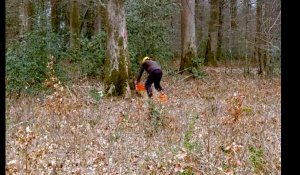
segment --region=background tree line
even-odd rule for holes
[[[252,69],[257,68],[259,74],[271,75],[280,68],[281,44],[281,2],[277,0],[177,0],[105,0],[101,1],[91,0],[6,0],[6,76],[7,92],[22,92],[35,93],[48,88],[43,83],[49,74],[49,62],[51,55],[55,57],[53,61],[55,74],[60,80],[69,83],[85,77],[101,77],[106,85],[106,91],[114,95],[128,94],[131,85],[131,81],[138,69],[141,58],[146,55],[152,56],[160,61],[167,72],[172,71],[173,67],[169,66],[172,61],[180,60],[180,70],[190,72],[196,75],[201,73],[201,65],[216,66],[222,64],[229,65],[234,61],[238,61],[239,66],[243,67],[245,72],[249,73]]]

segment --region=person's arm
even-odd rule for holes
[[[144,71],[144,68],[143,63],[140,69],[139,73],[137,77],[137,82],[140,82],[141,77]]]

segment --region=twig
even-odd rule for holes
[[[200,160],[202,163],[206,163],[212,167],[216,168],[218,170],[226,175],[226,174],[223,170],[222,168],[216,166],[211,163],[201,160]]]
[[[14,125],[5,131],[8,132],[11,130],[11,129],[23,124],[26,123],[30,122],[32,120],[34,119],[29,120],[25,121],[24,121]]]
[[[216,168],[216,169],[225,174],[226,174],[223,170],[222,168],[218,167],[217,166],[213,164],[208,162],[209,161],[205,161],[200,159],[200,162],[205,163],[211,166],[212,167]],[[195,156],[201,156],[193,153],[192,153],[190,154],[193,154]]]
[[[65,86],[67,89],[73,100],[74,100],[74,96],[76,96],[72,94],[68,86]],[[76,97],[75,98],[76,100]]]
[[[281,11],[280,11],[275,21],[271,27],[270,27],[268,32],[270,32],[273,27],[274,27],[277,22],[277,21],[279,18],[281,14]]]
[[[188,76],[178,81],[177,82],[177,83],[173,82],[172,85],[167,88],[168,89],[164,91],[166,92],[170,90],[170,89],[176,85],[178,85],[178,83],[192,76],[194,75],[188,75]]]

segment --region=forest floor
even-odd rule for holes
[[[102,96],[103,86],[99,81],[85,79],[68,86],[57,83],[53,84],[56,90],[54,94],[39,96],[34,98],[22,96],[18,99],[6,99],[6,174],[137,174],[210,174],[214,175],[219,174],[281,174],[281,76],[268,77],[260,76],[255,74],[245,75],[242,69],[235,69],[225,72],[223,67],[217,68],[205,68],[207,75],[204,79],[184,78],[188,75],[164,75],[161,85],[165,88],[168,99],[167,103],[159,102],[158,94],[154,89],[154,97],[153,101],[148,100],[144,91],[141,97],[134,95],[128,99]]]

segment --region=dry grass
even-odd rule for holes
[[[155,94],[154,102],[149,102],[146,98],[134,96],[129,99],[123,99],[111,97],[101,98],[94,100],[92,92],[102,91],[103,86],[96,81],[83,80],[71,86],[63,86],[56,83],[56,92],[50,96],[40,96],[39,98],[23,97],[17,100],[7,98],[6,125],[6,174],[172,174],[281,174],[281,77],[271,79],[254,75],[245,76],[237,70],[231,74],[225,74],[223,68],[207,68],[208,76],[205,80],[188,79],[181,81],[184,75],[164,76],[162,84],[167,90],[168,102],[161,104]]]

